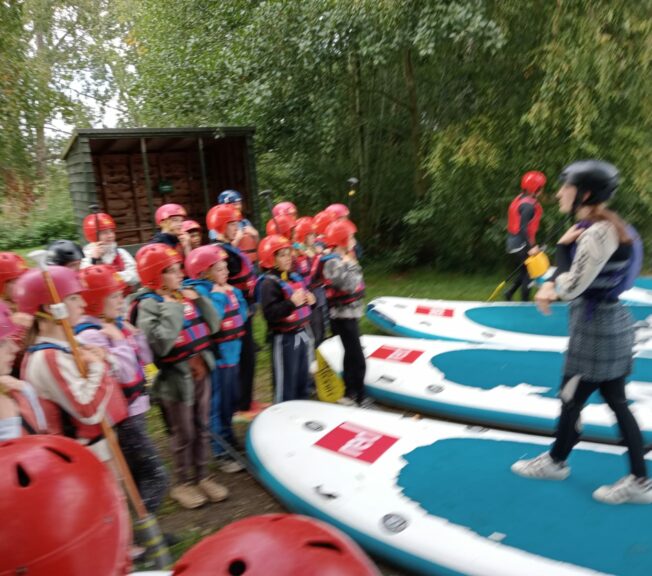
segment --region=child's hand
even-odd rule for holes
[[[11,319],[14,324],[21,326],[28,329],[32,327],[34,320],[34,316],[23,312],[16,312],[11,315]]]
[[[24,388],[24,382],[10,375],[2,375],[0,378],[0,388],[5,388],[9,390],[14,390],[19,391]]]
[[[313,306],[316,302],[316,299],[313,293],[309,291],[307,292],[306,293],[306,302],[309,306]]]
[[[79,350],[80,355],[84,363],[88,365],[89,364],[100,362],[104,362],[106,355],[106,350],[102,348],[95,346],[82,346]]]
[[[121,331],[115,324],[111,323],[107,323],[101,328],[100,332],[106,335],[109,339],[114,340],[122,340],[125,338],[123,333]]]
[[[306,303],[307,296],[306,295],[306,291],[303,289],[299,289],[294,292],[290,298],[295,307],[298,307]]]
[[[198,294],[195,290],[189,289],[181,289],[181,294],[186,298],[190,300],[194,300],[198,299],[199,295]]]

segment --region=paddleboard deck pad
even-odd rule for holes
[[[248,453],[264,482],[291,510],[323,519],[348,533],[371,553],[416,574],[500,576],[580,576],[611,574],[626,576],[649,576],[652,563],[652,531],[649,527],[650,507],[633,505],[611,506],[593,501],[592,491],[623,476],[626,458],[619,447],[579,443],[571,457],[572,475],[564,482],[529,480],[512,474],[509,467],[516,460],[535,456],[548,448],[550,439],[423,419],[416,420],[389,413],[307,401],[291,401],[270,407],[252,423],[247,440]]]
[[[552,304],[550,316],[541,314],[533,303],[486,303],[470,301],[458,301],[436,300],[396,297],[383,297],[372,300],[367,307],[367,318],[386,333],[398,336],[489,344],[512,348],[526,348],[542,350],[563,351],[567,347],[568,327],[568,306],[564,304]],[[652,306],[632,305],[627,306],[637,324],[637,342],[640,347],[652,347],[652,329],[650,325]]]
[[[558,394],[563,365],[563,354],[558,352],[509,349],[455,342],[364,335],[361,340],[366,360],[365,388],[368,394],[382,403],[409,409],[425,414],[471,423],[548,435],[554,434],[560,409]],[[646,445],[652,445],[652,359],[637,356],[627,389],[630,406],[641,428]],[[582,413],[582,437],[595,441],[619,443],[620,435],[615,416],[596,392],[590,399]],[[318,352],[336,376],[341,377],[343,366],[343,349],[338,336],[321,343]]]

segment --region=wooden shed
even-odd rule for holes
[[[139,245],[150,240],[156,229],[153,212],[163,203],[177,203],[183,205],[191,218],[205,226],[205,214],[216,201],[217,194],[226,189],[235,189],[243,194],[243,212],[256,223],[258,218],[256,169],[253,146],[254,127],[207,127],[196,128],[77,129],[62,155],[67,164],[70,190],[76,222],[81,236],[81,225],[92,204],[98,204],[101,211],[108,213],[115,219],[117,227],[117,240],[120,245]]]

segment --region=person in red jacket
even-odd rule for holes
[[[536,254],[539,250],[536,241],[536,236],[540,223],[543,211],[538,199],[546,183],[546,176],[541,171],[529,171],[524,174],[521,180],[521,191],[511,203],[508,210],[508,219],[507,228],[508,234],[506,246],[507,251],[515,268],[519,266],[519,271],[512,284],[505,293],[505,297],[509,302],[520,287],[522,301],[530,301],[530,280],[524,263],[528,256]]]

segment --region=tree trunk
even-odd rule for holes
[[[367,187],[367,164],[366,135],[364,121],[364,114],[362,106],[362,83],[361,68],[359,56],[355,51],[350,54],[350,63],[353,80],[354,102],[354,118],[356,130],[356,172],[355,176],[360,180],[360,187],[357,193],[358,198],[350,198],[351,204],[355,203],[361,207],[363,200],[362,190],[369,190]],[[359,219],[367,214],[366,210],[358,210],[356,215]],[[360,222],[361,226],[365,226],[367,222]]]
[[[418,105],[416,81],[410,48],[406,48],[403,57],[403,64],[405,84],[407,92],[408,107],[410,119],[410,138],[413,154],[415,167],[414,174],[414,189],[416,198],[423,198],[427,192],[426,177],[423,165],[421,136],[420,115]]]

